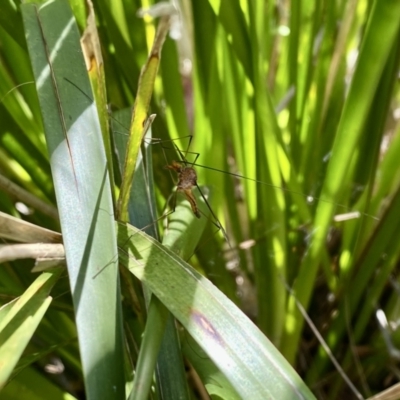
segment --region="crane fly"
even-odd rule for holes
[[[171,165],[167,165],[164,167],[170,170],[174,170],[178,176],[177,191],[183,193],[189,202],[194,215],[198,218],[202,217],[201,216],[196,200],[192,192],[192,189],[197,186],[197,174],[193,167],[187,167],[182,164],[175,161],[172,161]]]
[[[194,215],[199,219],[201,216],[201,211],[198,206],[195,196],[193,194],[193,189],[197,188],[200,195],[204,201],[212,217],[211,221],[222,233],[229,247],[232,248],[226,232],[212,208],[207,198],[197,183],[197,174],[193,166],[196,162],[200,154],[191,152],[189,150],[193,136],[188,136],[189,142],[186,150],[183,152],[175,145],[174,140],[171,140],[174,144],[175,149],[181,158],[180,163],[174,160],[169,164],[163,148],[164,156],[167,162],[165,169],[176,172],[178,179],[176,186],[176,193],[181,193],[185,196],[189,203]],[[186,158],[188,152],[195,155],[194,161],[189,163]],[[161,144],[166,141],[160,141],[156,139],[155,142]],[[173,205],[173,212],[175,205]]]
[[[143,227],[139,230],[144,231],[150,226],[165,218],[175,211],[176,205],[176,198],[179,193],[183,194],[188,202],[193,213],[197,218],[201,218],[201,213],[206,218],[223,233],[224,238],[227,243],[229,248],[233,250],[226,232],[210,205],[206,195],[203,192],[197,182],[197,174],[191,163],[187,160],[185,155],[189,153],[195,154],[195,162],[199,156],[199,154],[188,151],[192,138],[190,135],[187,150],[181,151],[175,144],[174,148],[181,158],[180,162],[175,161],[169,162],[164,150],[172,148],[164,147],[165,142],[171,142],[169,141],[165,141],[155,138],[151,139],[147,144],[160,144],[163,151],[164,157],[167,163],[164,168],[177,174],[178,180],[176,184],[176,188],[173,194],[173,198],[172,209],[167,212],[165,211],[171,199],[171,197],[167,200],[162,215],[150,224]],[[212,219],[206,216],[204,211],[203,212],[199,206],[193,191],[196,187],[212,218]],[[100,269],[93,277],[94,278],[98,276],[109,264],[117,260],[113,259]],[[130,241],[131,237],[126,240],[126,244]],[[121,250],[126,254],[127,254],[125,250]],[[191,258],[194,253],[192,253],[189,258]],[[199,243],[201,247],[203,244]]]

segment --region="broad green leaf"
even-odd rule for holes
[[[60,217],[76,320],[87,398],[123,398],[125,389],[123,368],[121,315],[118,273],[115,262],[94,280],[95,273],[118,253],[115,239],[111,191],[97,110],[92,95],[79,41],[79,33],[67,2],[49,2],[42,5],[29,4],[23,6],[24,23],[28,45],[41,107]],[[90,96],[83,96],[82,91]]]
[[[187,330],[227,378],[242,398],[315,398],[292,368],[269,341],[247,317],[228,299],[204,277],[197,272],[171,251],[133,227],[119,223],[119,243],[125,247],[120,253],[120,258],[133,274],[145,283]],[[132,236],[132,240],[126,245],[128,236]],[[243,328],[238,331],[237,326]],[[266,380],[271,383],[265,385]]]

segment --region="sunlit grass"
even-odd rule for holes
[[[150,109],[157,117],[152,127],[153,137],[163,140],[183,138],[175,144],[183,151],[187,150],[187,135],[194,135],[189,151],[201,154],[196,163],[222,171],[196,167],[198,184],[212,187],[211,206],[229,236],[229,245],[211,223],[203,238],[193,264],[247,313],[293,365],[318,398],[342,398],[348,392],[310,331],[285,287],[284,281],[292,288],[357,388],[366,396],[384,389],[397,381],[389,365],[392,361],[375,315],[379,307],[391,322],[398,319],[397,265],[400,252],[397,237],[399,210],[398,150],[400,145],[398,115],[399,91],[397,77],[399,64],[398,37],[400,6],[391,1],[307,2],[278,3],[259,1],[182,1],[182,40],[177,42],[168,38],[164,46]],[[28,85],[10,90],[20,84],[32,81],[29,59],[23,37],[13,36],[13,27],[4,20],[0,32],[2,62],[0,87],[1,151],[0,172],[43,199],[54,199],[48,160],[44,157],[41,115],[33,88]],[[100,32],[110,113],[132,108],[137,91],[140,72],[153,42],[157,21],[147,16],[145,20],[135,17],[140,2],[117,2],[111,6],[99,0],[94,5]],[[156,203],[161,214],[175,184],[163,166],[176,158],[176,151],[166,150],[167,161],[159,145],[153,144]],[[0,287],[5,294],[10,282],[32,282],[28,272],[10,264],[1,270],[5,284]],[[139,348],[144,321],[129,316],[131,340]],[[26,219],[36,224],[58,230],[58,223],[38,212]],[[66,366],[78,374],[79,357],[76,345],[72,346]],[[6,194],[0,201],[1,211],[16,215],[12,196]],[[83,31],[86,10],[83,2],[74,2],[74,10]],[[16,26],[22,26],[20,15],[7,8],[7,15]],[[42,328],[40,338],[51,344],[52,331]],[[338,220],[337,214],[353,213],[350,219]],[[231,172],[256,181],[238,178],[222,172]],[[73,324],[73,315],[68,315],[64,324]],[[115,133],[122,133],[124,127],[118,126]],[[395,330],[392,338],[398,344]]]

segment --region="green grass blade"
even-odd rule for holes
[[[148,396],[156,363],[158,358],[158,376],[162,381],[158,382],[161,394],[169,393],[170,398],[190,398],[184,377],[185,373],[180,352],[180,347],[173,320],[164,304],[152,294],[148,310],[149,313],[143,340],[139,355],[134,384],[130,398],[146,399]],[[182,201],[177,205],[175,212],[171,214],[167,232],[163,240],[163,245],[182,257],[187,258],[192,255],[199,240],[207,220],[204,215],[199,221],[194,215],[187,203],[183,206]],[[204,204],[200,205],[201,200],[197,199],[202,211],[207,215]],[[161,345],[160,356],[158,357],[158,351]],[[170,364],[171,360],[175,360],[174,364]]]
[[[321,196],[324,201],[319,201],[314,223],[315,228],[312,245],[303,261],[301,270],[294,287],[297,298],[307,308],[313,286],[309,282],[314,282],[318,268],[322,250],[325,244],[325,239],[336,205],[342,198],[343,191],[348,187],[352,175],[349,169],[363,132],[364,125],[367,119],[369,109],[372,103],[380,78],[399,28],[400,3],[388,0],[375,2],[365,34],[356,69],[339,124]],[[292,317],[285,336],[283,348],[285,356],[293,362],[303,324],[301,316],[295,305],[293,297],[288,304],[288,312]],[[380,41],[383,34],[386,38],[384,44]],[[374,54],[375,62],[371,62],[371,54]]]
[[[26,369],[16,376],[16,378],[7,385],[2,392],[2,398],[6,400],[14,400],[23,398],[33,400],[41,400],[45,399],[60,400],[76,400],[77,398],[63,390],[53,383],[51,383],[35,368],[31,367]]]
[[[153,91],[154,84],[160,61],[162,47],[169,28],[169,17],[163,17],[160,21],[152,50],[146,63],[142,70],[139,80],[137,95],[135,101],[127,147],[120,196],[118,201],[117,218],[123,221],[128,221],[128,206],[132,183],[138,155],[145,131],[145,122],[148,116],[148,110]]]
[[[0,316],[0,357],[2,361],[0,368],[0,390],[4,387],[13,370],[49,306],[52,300],[49,296],[50,291],[62,272],[62,268],[54,272],[41,274],[35,281],[23,294],[18,300],[1,309]]]
[[[118,274],[115,262],[94,279],[96,272],[117,254],[113,216],[113,208],[105,155],[102,141],[100,125],[95,104],[75,88],[78,87],[93,98],[79,43],[79,33],[68,5],[64,2],[50,2],[40,6],[32,4],[23,6],[24,24],[42,112],[61,222],[71,288],[74,304],[87,398],[124,398],[124,384],[121,317]]]
[[[125,251],[119,253],[121,260],[168,308],[198,343],[228,379],[238,393],[244,398],[315,398],[294,371],[275,348],[241,311],[223,295],[206,279],[173,253],[141,232],[130,226],[119,224],[121,228],[119,243],[125,243],[130,234],[134,236],[128,247],[129,257]],[[235,328],[241,326],[241,331]]]

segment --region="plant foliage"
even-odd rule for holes
[[[0,246],[0,387],[2,398],[195,398],[259,398],[366,398],[396,384],[399,339],[395,324],[399,317],[398,264],[399,260],[400,180],[398,156],[400,150],[399,119],[400,2],[394,0],[304,1],[280,2],[225,0],[199,0],[151,4],[137,0],[54,1],[44,2],[3,2],[0,9],[0,232],[5,244]],[[206,202],[195,186],[193,191],[202,217],[196,218],[182,195],[174,196],[173,182],[164,166],[175,160],[195,168]],[[334,367],[325,349],[304,319],[304,308],[341,367]],[[166,229],[163,216],[177,204]],[[33,258],[43,272],[32,274]],[[157,241],[158,229],[162,231],[163,246]],[[343,372],[354,386],[343,381]]]

